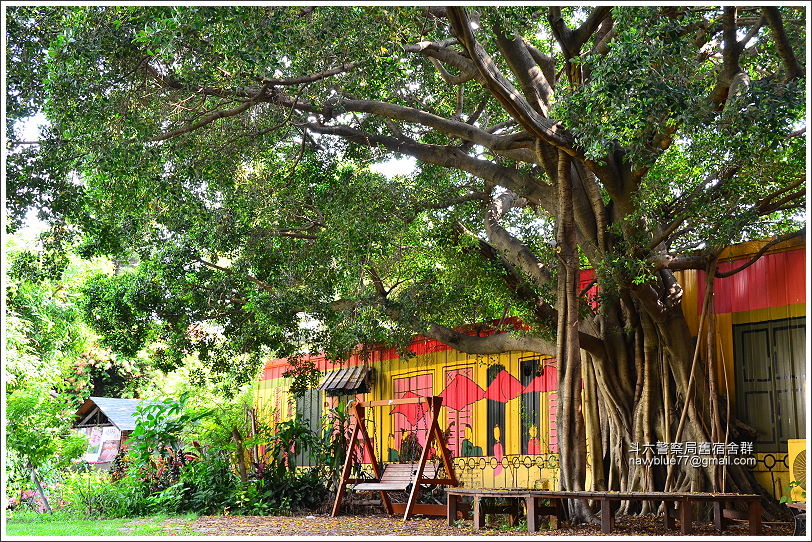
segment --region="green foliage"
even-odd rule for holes
[[[96,471],[81,471],[77,472],[66,472],[61,478],[57,493],[61,501],[65,503],[64,509],[72,511],[82,517],[106,517],[110,518],[139,516],[147,511],[148,505],[145,496],[138,486],[127,480],[114,481],[107,473]]]
[[[9,491],[24,495],[27,489],[34,499],[45,501],[39,504],[45,509],[50,509],[47,492],[33,496],[34,491],[40,492],[44,475],[49,478],[50,472],[66,468],[73,460],[82,456],[87,446],[87,438],[71,430],[75,406],[63,395],[58,395],[45,387],[31,385],[13,390],[6,398],[5,422],[6,436],[6,471]]]
[[[321,444],[317,450],[316,462],[323,466],[325,471],[325,480],[332,491],[336,490],[340,481],[340,477],[349,447],[349,441],[352,434],[351,424],[353,417],[347,402],[339,401],[336,406],[331,408],[325,413],[323,421]]]
[[[36,386],[18,389],[10,393],[6,400],[6,447],[13,455],[9,458],[22,469],[38,469],[53,461],[56,468],[69,465],[71,460],[79,457],[83,454],[87,444],[85,438],[72,432],[72,416],[75,405],[70,404],[65,397],[52,395],[50,390]]]
[[[702,71],[702,63],[691,60],[699,56],[693,41],[679,38],[683,28],[702,19],[699,13],[683,18],[662,17],[657,7],[613,7],[617,37],[610,42],[608,54],[590,54],[583,58],[574,58],[570,62],[579,62],[591,75],[590,84],[574,90],[557,104],[556,112],[576,135],[589,157],[598,160],[618,148],[627,148],[636,167],[653,164],[659,149],[647,147],[643,142],[650,141],[663,127],[690,124],[701,121],[708,111],[703,92],[711,85],[710,74]]]
[[[802,486],[802,481],[798,480],[791,480],[785,488],[785,493],[787,494],[781,496],[779,500],[780,503],[791,503],[795,501],[792,496],[792,492],[797,488]],[[806,497],[806,493],[804,489],[800,493],[801,498],[805,501]]]
[[[97,331],[101,332],[103,344],[129,357],[135,356],[150,336],[151,326],[151,313],[140,310],[134,302],[139,295],[147,295],[140,289],[143,285],[136,282],[136,278],[133,274],[115,275],[111,276],[99,274],[87,281],[81,291],[81,306],[85,318]],[[127,322],[126,327],[119,326],[120,322]]]
[[[130,435],[128,454],[132,471],[143,480],[148,480],[153,491],[165,488],[178,478],[181,467],[189,461],[185,450],[186,446],[182,439],[184,431],[188,431],[191,425],[211,414],[209,410],[194,412],[187,408],[189,394],[184,394],[177,398],[166,398],[160,401],[150,402],[142,402],[135,410],[136,427]]]
[[[35,240],[26,240],[20,235],[8,236],[7,253],[10,264],[9,280],[6,284],[7,313],[6,330],[8,338],[4,367],[4,378],[9,390],[36,383],[51,387],[80,401],[91,395],[125,396],[134,393],[143,383],[149,365],[142,359],[119,356],[100,346],[96,336],[85,322],[80,304],[81,289],[90,275],[109,269],[108,262],[102,259],[82,260],[71,253],[67,247],[50,245],[53,232],[44,232]],[[43,272],[39,262],[56,251],[66,260],[65,266],[55,274]]]
[[[117,259],[117,274],[93,277],[82,290],[82,316],[100,336],[101,344],[126,358],[148,351],[159,369],[172,372],[192,358],[235,387],[254,378],[263,356],[291,357],[295,393],[313,385],[316,372],[304,359],[317,351],[338,362],[372,345],[403,348],[415,333],[427,333],[431,323],[452,327],[517,316],[538,336],[552,337],[551,320],[538,306],[555,304],[556,280],[539,281],[484,249],[486,206],[478,195],[513,190],[529,202],[499,219],[506,232],[548,269],[558,265],[554,251],[557,208],[552,168],[539,162],[535,139],[475,77],[455,86],[439,75],[428,56],[407,46],[448,39],[448,21],[420,7],[178,6],[79,7],[19,6],[8,11],[9,140],[17,141],[20,122],[39,112],[48,120],[38,145],[14,145],[8,156],[11,228],[33,207],[58,227],[48,241],[54,248],[77,246],[81,256],[105,255]],[[722,8],[612,7],[613,32],[603,45],[594,34],[567,61],[557,45],[551,13],[534,6],[478,7],[468,11],[479,22],[475,35],[503,75],[523,93],[498,39],[515,35],[552,58],[550,117],[557,131],[574,140],[570,153],[588,174],[580,184],[596,201],[580,201],[577,214],[582,261],[596,270],[605,302],[645,285],[657,286],[656,257],[710,251],[741,240],[796,231],[802,221],[806,142],[789,134],[805,125],[805,79],[787,81],[774,33],[764,24],[737,60],[752,82],[731,89],[724,103],[708,99],[722,77]],[[38,279],[57,273],[65,261],[55,249],[46,255],[20,257],[16,270]],[[803,63],[804,12],[781,6],[789,41]],[[410,155],[421,159],[414,170],[383,176],[369,166]],[[464,130],[495,130],[493,146],[481,145],[443,127],[447,121]],[[594,9],[571,6],[562,10],[562,22],[576,29]],[[35,343],[24,341],[28,323],[16,322],[15,352],[27,357]],[[759,207],[784,190],[794,197],[766,211]],[[445,52],[465,65],[460,44],[452,43]],[[352,110],[349,100],[389,111]],[[333,76],[306,77],[339,68]],[[443,65],[456,75],[460,66]]]
[[[189,463],[181,472],[180,483],[184,489],[179,508],[202,514],[212,514],[221,513],[235,508],[235,503],[238,479],[234,472],[228,455],[209,449],[201,449],[196,460]]]

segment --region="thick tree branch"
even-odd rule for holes
[[[471,59],[464,56],[454,50],[449,48],[448,45],[459,42],[456,38],[437,43],[428,41],[420,42],[416,44],[404,46],[404,51],[408,53],[417,53],[440,62],[450,65],[460,71],[460,75],[451,77],[470,77],[484,84],[484,80]]]
[[[555,37],[562,49],[567,59],[578,56],[582,47],[597,30],[605,18],[611,15],[611,6],[600,6],[593,8],[586,21],[576,29],[569,29],[564,22],[560,7],[550,6],[548,13],[548,18]]]
[[[511,37],[506,36],[500,25],[496,25],[495,32],[499,49],[519,83],[523,93],[530,106],[545,117],[548,117],[552,94],[552,87],[526,47],[523,39],[515,35]]]
[[[379,101],[369,100],[340,100],[333,108],[347,111],[371,113],[396,120],[420,124],[434,129],[444,133],[485,147],[495,152],[515,150],[526,148],[528,152],[518,155],[514,154],[515,159],[521,157],[526,161],[533,162],[533,153],[528,151],[531,143],[527,141],[523,141],[511,136],[498,136],[476,127],[466,122],[448,119],[416,109]]]
[[[523,45],[527,48],[528,52],[540,68],[545,79],[552,89],[555,89],[556,83],[556,63],[554,58],[543,53],[534,46],[525,40]]]
[[[549,283],[551,279],[550,272],[542,262],[520,240],[513,236],[499,224],[500,220],[509,209],[521,205],[521,199],[511,192],[505,192],[495,197],[488,207],[485,218],[485,230],[490,241],[512,265],[518,268],[535,282],[538,287]]]
[[[752,265],[765,253],[774,246],[792,239],[799,237],[804,237],[806,233],[806,228],[804,227],[797,231],[785,234],[774,239],[767,243],[746,262],[740,266],[732,270],[725,272],[721,272],[717,271],[715,275],[718,278],[724,278],[734,275]]]
[[[757,207],[761,216],[769,214],[778,210],[796,207],[801,207],[806,195],[806,189],[802,189],[790,193],[776,199],[777,195],[773,195],[763,200],[757,204]]]
[[[723,59],[722,68],[718,76],[716,85],[710,94],[710,101],[721,110],[728,97],[730,89],[736,75],[742,71],[739,61],[743,46],[738,40],[737,32],[738,27],[736,22],[737,10],[736,6],[726,6],[722,17],[723,25],[723,47],[722,51]]]
[[[502,186],[527,198],[533,203],[545,208],[549,208],[551,195],[549,188],[541,183],[534,177],[516,170],[472,157],[453,147],[424,144],[401,140],[388,136],[368,134],[345,126],[326,126],[309,122],[306,127],[313,132],[339,136],[350,141],[368,146],[380,146],[392,151],[409,155],[426,162],[464,171],[497,185]]]
[[[790,81],[805,75],[805,70],[798,60],[792,48],[785,31],[782,18],[778,7],[775,6],[763,7],[763,16],[766,18],[775,39],[777,50],[782,59],[787,73],[786,80]]]
[[[528,351],[551,355],[555,354],[555,343],[546,340],[536,336],[522,335],[510,332],[504,333],[497,333],[482,337],[469,335],[432,322],[424,332],[424,334],[457,350],[469,354],[496,354],[514,351]]]
[[[545,140],[573,156],[578,154],[575,149],[575,143],[571,134],[561,125],[545,118],[530,106],[517,89],[501,74],[491,58],[477,41],[473,35],[469,18],[464,8],[456,7],[450,7],[446,9],[454,31],[456,35],[471,57],[475,66],[484,79],[484,84],[503,105],[508,113],[535,137]]]

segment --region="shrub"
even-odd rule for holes
[[[220,513],[235,506],[235,494],[237,490],[237,478],[232,469],[228,456],[226,452],[209,449],[205,450],[201,448],[198,459],[190,463],[182,470],[180,479],[186,492],[186,509],[199,513],[209,514]]]
[[[141,486],[135,485],[128,479],[113,481],[108,473],[93,471],[88,472],[70,472],[65,474],[59,490],[59,495],[66,509],[87,517],[123,517],[143,515],[150,512],[150,504]]]

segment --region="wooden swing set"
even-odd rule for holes
[[[416,514],[446,516],[448,506],[437,504],[417,504],[421,485],[438,485],[459,486],[458,481],[455,475],[446,441],[438,421],[443,397],[437,396],[429,396],[353,403],[351,408],[355,418],[355,424],[349,444],[340,483],[332,510],[332,517],[337,515],[348,484],[352,484],[355,491],[378,491],[387,514],[403,513],[404,520]],[[391,463],[381,466],[375,457],[373,446],[365,426],[365,413],[367,408],[379,406],[394,406],[407,404],[426,404],[431,419],[426,440],[417,463]],[[362,458],[364,449],[368,453],[375,480],[351,478],[350,473],[358,455]],[[447,478],[437,478],[440,467],[439,462],[427,462],[432,442],[436,442]],[[389,491],[407,491],[409,495],[407,503],[393,503],[388,495]],[[360,443],[364,444],[360,454],[356,453],[356,446]]]

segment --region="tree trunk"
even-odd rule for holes
[[[45,509],[48,513],[52,513],[52,509],[50,505],[46,495],[38,478],[36,470],[33,466],[29,465],[31,482],[34,484],[43,502]]]
[[[586,462],[586,436],[582,404],[581,375],[581,356],[579,340],[579,292],[580,270],[572,202],[572,178],[570,174],[570,158],[563,152],[559,152],[558,169],[558,181],[559,213],[557,225],[558,279],[558,320],[557,327],[558,399],[557,408],[558,440],[560,459],[560,478],[562,490],[581,491],[585,489]],[[591,511],[580,499],[568,500],[570,520],[576,523],[595,520]]]
[[[235,450],[237,465],[240,478],[243,483],[247,483],[247,471],[245,463],[245,454],[243,440],[238,429],[236,427],[232,429],[232,436],[236,445],[236,450]]]

